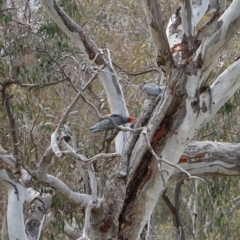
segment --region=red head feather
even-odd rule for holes
[[[132,116],[129,116],[128,119],[128,123],[130,123],[134,121],[136,119]]]

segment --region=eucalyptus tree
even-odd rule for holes
[[[84,223],[82,230],[76,233],[65,220],[65,233],[73,239],[147,239],[151,217],[160,196],[165,194],[166,187],[174,181],[184,178],[196,180],[196,186],[199,181],[204,181],[200,177],[216,175],[239,175],[239,165],[237,161],[239,144],[192,141],[196,133],[217,114],[219,110],[240,87],[240,61],[237,57],[210,85],[208,77],[220,55],[237,32],[240,25],[240,0],[235,0],[226,8],[226,1],[195,1],[183,0],[166,25],[162,13],[162,4],[155,0],[143,0],[142,5],[146,19],[146,25],[155,50],[156,62],[161,75],[159,96],[147,98],[133,126],[115,126],[116,130],[105,133],[105,143],[101,153],[88,157],[78,152],[73,131],[68,121],[69,117],[74,117],[74,108],[83,101],[93,109],[100,120],[107,119],[115,125],[109,116],[101,116],[97,106],[84,97],[84,92],[98,76],[103,86],[111,114],[120,114],[130,117],[116,66],[113,61],[110,49],[97,46],[86,31],[70,17],[55,0],[41,0],[41,4],[49,17],[55,22],[80,51],[96,73],[92,77],[84,86],[78,86],[69,80],[75,91],[75,95],[70,105],[66,106],[56,128],[52,133],[49,146],[45,146],[45,151],[39,159],[36,168],[32,169],[26,165],[17,150],[15,138],[13,154],[1,149],[1,182],[8,189],[7,226],[1,231],[8,234],[9,239],[39,238],[47,210],[51,207],[51,199],[48,194],[41,196],[32,189],[26,189],[29,178],[45,186],[51,187],[56,193],[61,195],[68,201],[85,210]],[[56,158],[63,162],[66,156],[70,157],[78,167],[79,173],[84,181],[84,187],[78,191],[71,190],[61,179],[49,173],[49,167]],[[24,226],[23,203],[32,200],[31,213]],[[104,165],[108,160],[113,158],[117,160],[112,172],[106,175]],[[22,176],[30,175],[19,181],[5,165],[22,170]],[[183,225],[180,216],[175,215],[180,238],[184,239]],[[102,174],[96,174],[93,166],[104,159]],[[3,91],[8,84],[19,84],[19,82],[3,82]],[[115,146],[109,147],[114,138]],[[207,15],[209,20],[204,21]],[[201,161],[192,161],[200,158]],[[12,116],[10,111],[7,116]],[[6,109],[10,109],[6,103]]]

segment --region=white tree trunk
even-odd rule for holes
[[[196,52],[195,58],[199,63],[195,66],[193,65],[185,71],[172,69],[172,73],[169,76],[169,87],[173,92],[178,91],[176,97],[180,96],[178,101],[184,101],[182,103],[171,117],[165,119],[160,126],[156,124],[159,129],[152,138],[150,129],[149,138],[154,149],[157,155],[173,164],[177,164],[185,149],[197,131],[213,117],[220,108],[240,86],[239,75],[239,67],[240,61],[238,60],[231,65],[224,73],[219,76],[209,89],[202,91],[200,87],[223,48],[227,44],[229,40],[240,26],[240,12],[237,10],[240,6],[240,1],[236,0],[233,3],[219,20],[218,27],[205,39]],[[139,138],[134,150],[132,151],[139,154],[131,155],[130,172],[134,171],[133,178],[130,174],[129,186],[131,183],[132,179],[137,177],[136,171],[139,171],[138,158],[143,157],[141,164],[145,161],[149,161],[147,174],[145,174],[146,179],[139,187],[136,192],[137,196],[132,201],[126,209],[128,209],[123,218],[127,221],[133,213],[136,219],[131,225],[122,225],[122,234],[123,238],[127,236],[133,239],[138,239],[157,202],[158,198],[164,190],[166,184],[175,169],[164,162],[157,163],[155,157],[152,159],[148,152],[144,153],[144,138]],[[156,9],[159,5],[154,1],[144,2],[145,10],[147,17],[153,19],[149,25],[150,32],[161,32],[162,28],[157,25],[152,23],[158,20],[160,16],[154,16],[156,12],[160,13],[160,11],[152,10],[153,5]],[[159,43],[162,40],[163,44],[155,44],[156,51],[161,54],[168,50],[168,46],[164,43],[166,39],[158,39]],[[167,62],[171,62],[171,57],[162,62],[161,68],[166,70]],[[160,115],[156,108],[149,121],[157,121],[155,114]],[[178,104],[173,99],[168,111]],[[165,35],[164,34],[152,34],[153,38]],[[183,53],[186,53],[188,49],[181,48]],[[177,81],[179,85],[175,89],[174,85]],[[136,214],[137,208],[142,210]],[[132,162],[136,162],[135,168]],[[229,32],[231,28],[234,32]],[[189,33],[192,31],[185,30]],[[130,195],[131,189],[128,190]],[[165,49],[161,49],[164,45]],[[159,105],[163,104],[159,101]]]
[[[23,204],[25,200],[26,195],[26,191],[25,189],[20,182],[16,179],[15,178],[11,172],[3,168],[0,171],[0,180],[2,184],[7,190],[8,194],[7,215],[7,221],[9,240],[15,240],[17,239],[22,240],[26,240],[27,238],[25,231],[24,223],[23,208]]]

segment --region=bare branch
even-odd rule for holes
[[[75,240],[79,238],[80,238],[81,234],[82,236],[81,232],[76,231],[75,229],[70,226],[66,220],[64,220],[64,233],[71,239]]]
[[[141,70],[137,72],[129,72],[118,65],[117,63],[113,62],[113,65],[121,70],[121,72],[123,72],[127,74],[129,76],[136,76],[149,73],[152,72],[156,72],[160,73],[160,72],[159,68],[150,67],[150,68],[143,70]]]
[[[164,201],[172,214],[173,218],[173,222],[176,228],[177,234],[176,238],[178,239],[185,240],[185,235],[183,225],[180,214],[180,197],[182,181],[178,181],[175,186],[175,190],[174,201],[175,207],[172,203],[166,194],[167,193],[167,189],[164,191],[163,192],[161,196]]]
[[[139,137],[138,136],[137,141],[133,146],[135,147],[131,150],[131,154],[130,161],[126,158],[122,159],[123,161],[121,168],[120,175],[125,176],[128,172],[128,179],[130,180],[133,174],[138,166],[139,163],[146,152],[148,147],[145,143],[145,138],[144,134],[141,133]],[[170,92],[169,88],[165,88],[165,90],[160,101],[158,102],[156,107],[155,107],[150,119],[148,120],[147,125],[147,129],[151,130],[150,131],[149,134],[149,138],[152,139],[159,125],[163,120],[172,100],[172,96]],[[138,147],[141,146],[140,148]]]
[[[114,74],[114,70],[111,63],[110,64],[111,59],[106,59],[102,54],[102,52],[93,42],[87,35],[80,26],[75,23],[57,4],[55,0],[41,0],[41,2],[46,11],[49,15],[58,25],[77,45],[85,55],[89,61],[94,61],[95,64],[99,66],[107,66],[99,74],[99,76],[102,81],[107,97],[110,108],[113,115],[115,113],[118,114],[120,113],[126,116],[129,115],[123,95],[122,89],[117,75]],[[116,150],[121,153],[128,135],[130,135],[127,133],[120,132],[115,139],[116,146]]]
[[[92,79],[88,79],[90,80],[83,86],[81,90],[84,91],[85,91],[90,84],[95,80],[99,73],[100,72],[96,72],[91,78]],[[99,70],[99,71],[105,68],[105,65]]]
[[[72,111],[72,109],[78,101],[81,96],[82,96],[82,92],[80,90],[74,99],[73,99],[72,103],[68,106],[61,119],[58,126],[54,132],[51,136],[51,146],[54,153],[59,157],[61,157],[61,152],[58,146],[58,144],[61,138],[62,133],[61,132],[61,128],[64,127],[64,124],[66,121],[70,112]]]
[[[10,85],[15,84],[21,87],[26,88],[30,88],[28,89],[35,88],[42,88],[50,86],[56,85],[65,81],[69,79],[62,79],[57,81],[46,83],[42,83],[30,84],[22,83],[18,80],[14,80],[6,79],[5,81],[1,82],[0,81],[0,86],[1,84],[3,88]]]
[[[173,57],[171,53],[165,30],[164,21],[163,23],[159,2],[156,0],[147,1],[149,0],[143,0],[144,9],[146,17],[148,22],[148,26],[157,56],[157,62],[158,64],[161,68],[164,73],[164,74],[168,75],[170,70],[170,67],[174,65],[174,62]]]
[[[68,155],[73,157],[81,161],[81,164],[86,165],[88,165],[94,162],[95,161],[102,159],[109,159],[114,157],[118,157],[122,156],[120,154],[116,152],[117,153],[102,153],[98,154],[93,157],[89,159],[82,155],[77,153],[74,149],[63,140],[60,143],[60,145],[63,150],[61,153],[63,155]]]
[[[225,143],[221,142],[201,141],[192,141],[188,146],[179,161],[179,165],[186,171],[193,175],[201,177],[230,176],[234,176],[239,175],[240,171],[239,155],[240,153],[240,145],[238,144]],[[186,175],[176,169],[171,176],[170,181],[175,181],[186,177]]]
[[[94,199],[90,201],[89,201],[85,214],[85,222],[83,230],[83,236],[78,240],[90,240],[89,235],[89,231],[91,224],[90,219],[91,215],[91,211],[98,203],[98,201],[96,197],[95,199]]]
[[[31,139],[34,146],[35,152],[35,159],[38,159],[38,154],[37,145],[36,145],[34,140],[33,135],[32,133],[35,126],[36,122],[39,117],[41,110],[38,111],[40,112],[38,112],[36,117],[34,121],[33,122],[30,132]],[[24,143],[24,145],[24,150],[26,147]],[[23,156],[24,158],[25,156],[25,152]],[[25,138],[24,136],[24,140],[25,142]]]
[[[215,116],[216,113],[220,108],[236,91],[240,86],[239,75],[240,77],[240,59],[238,59],[229,66],[214,82],[211,86],[212,97],[212,101],[211,106],[212,104],[212,110],[211,117]]]
[[[37,174],[40,175],[41,178],[43,178],[44,174],[46,174],[48,172],[48,168],[52,158],[54,155],[54,153],[51,146],[49,147],[48,147],[42,156],[40,160],[40,162],[37,168]]]
[[[36,172],[35,176],[36,180],[48,186],[53,188],[56,192],[60,194],[66,199],[70,202],[75,204],[79,204],[84,207],[87,207],[89,200],[90,202],[91,196],[86,194],[82,194],[78,192],[74,192],[63,182],[58,178],[48,174],[46,174],[42,177],[40,177]]]
[[[40,1],[45,9],[45,10],[62,29],[79,47],[90,60],[94,60],[97,65],[104,65],[104,62],[101,53],[96,46],[81,28],[81,27],[74,22],[70,18],[59,6],[56,2],[55,0],[48,1],[42,0]]]

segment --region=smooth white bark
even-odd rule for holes
[[[80,204],[84,207],[86,207],[91,198],[91,196],[86,194],[82,194],[78,192],[75,192],[71,191],[69,187],[63,182],[56,177],[55,177],[51,175],[48,174],[44,175],[44,177],[45,178],[40,180],[47,184],[53,188],[60,194],[71,202],[76,204]]]
[[[69,238],[74,240],[80,238],[81,234],[81,233],[77,231],[69,225],[69,224],[65,219],[64,224],[64,232]]]
[[[10,153],[3,149],[1,145],[0,146],[0,159],[4,162],[12,167],[16,168],[15,167],[16,163],[16,160],[14,156],[12,156],[14,155]]]
[[[0,171],[0,180],[3,186],[7,189],[8,195],[7,216],[7,221],[9,237],[9,240],[26,240],[27,238],[25,231],[24,223],[23,208],[23,204],[25,200],[26,196],[26,189],[22,186],[20,182],[16,180],[10,171],[3,168]]]
[[[32,188],[28,188],[26,192],[26,197],[25,201],[29,203],[34,199],[40,196],[40,192],[35,190]]]
[[[202,18],[206,13],[209,8],[209,3],[212,1],[208,0],[204,0],[204,1],[199,0],[194,0],[196,1],[193,1],[192,5],[193,17],[192,19],[193,23],[193,27],[194,31],[197,25],[201,20]]]
[[[182,24],[183,34],[184,34],[188,37],[193,36],[194,27],[193,22],[194,17],[193,19],[192,5],[192,1],[190,0],[182,0],[181,9],[181,14]]]
[[[3,217],[2,227],[1,232],[1,239],[8,240],[9,240],[8,230],[7,221],[7,214],[5,213]]]

